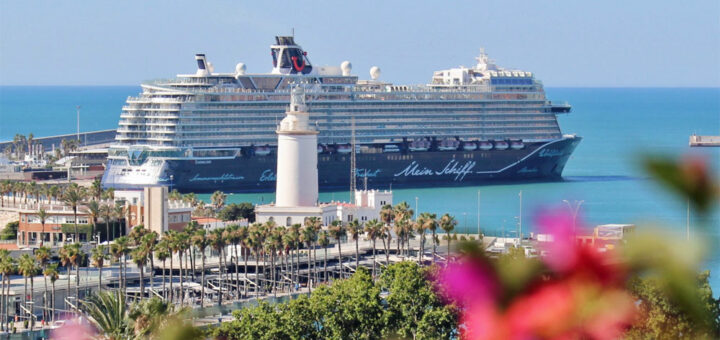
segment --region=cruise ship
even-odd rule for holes
[[[204,54],[196,54],[197,69],[194,74],[181,74],[172,79],[156,80],[142,84],[142,93],[136,97],[129,97],[121,113],[115,141],[109,149],[108,163],[102,180],[103,186],[126,190],[161,184],[183,192],[261,192],[275,190],[277,126],[288,106],[292,87],[303,86],[311,118],[319,132],[317,148],[320,190],[346,190],[363,186],[377,189],[436,186],[465,186],[496,182],[557,180],[582,137],[562,134],[556,115],[571,112],[570,104],[553,102],[547,99],[541,82],[530,72],[499,67],[482,50],[474,67],[458,67],[434,72],[429,83],[422,85],[398,85],[383,80],[378,66],[370,68],[370,79],[362,80],[352,72],[352,66],[348,60],[336,66],[315,66],[293,36],[278,36],[271,46],[272,70],[268,73],[250,74],[243,63],[237,64],[234,72],[217,74]]]

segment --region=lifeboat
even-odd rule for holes
[[[509,146],[507,142],[505,141],[496,141],[495,144],[495,149],[500,150],[504,150],[508,149]]]
[[[477,145],[475,142],[464,142],[463,145],[463,149],[467,151],[472,151],[476,150],[478,146]]]
[[[269,146],[257,146],[259,147],[255,147],[254,153],[256,154],[254,155],[264,156],[269,155],[271,152],[271,150]]]
[[[323,146],[322,145],[318,145],[317,148],[317,153],[319,154],[324,152],[325,150]]]
[[[393,144],[386,144],[388,145],[384,145],[383,150],[384,153],[395,153],[400,152],[400,149],[397,145]]]
[[[493,148],[493,144],[487,141],[481,141],[483,142],[479,142],[479,146],[480,150],[481,150],[485,151],[490,150]]]
[[[445,140],[441,141],[439,146],[438,147],[439,150],[444,151],[452,151],[456,150],[459,146],[459,142],[456,140],[443,139]]]
[[[415,152],[422,151],[426,151],[428,150],[430,146],[430,142],[426,140],[415,140],[410,143],[408,147],[409,150]]]
[[[511,148],[515,150],[523,149],[524,147],[524,142],[523,144],[522,140],[514,140],[516,141],[511,141],[510,145],[510,149]]]
[[[352,146],[349,144],[341,144],[337,146],[336,150],[338,153],[345,154],[350,153],[352,150]]]

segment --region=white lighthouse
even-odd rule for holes
[[[309,125],[309,116],[305,102],[304,88],[298,86],[292,89],[290,107],[280,125],[277,131],[278,136],[276,202],[276,207],[304,207],[317,206],[318,198],[317,140],[318,132]]]
[[[277,130],[278,138],[276,190],[276,200],[274,204],[260,205],[255,208],[257,222],[262,223],[272,220],[281,225],[303,224],[306,217],[322,217],[322,210],[318,205],[317,132],[310,124],[305,98],[304,88],[298,86],[293,88],[291,94],[290,106]]]

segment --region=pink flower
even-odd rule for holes
[[[463,306],[470,304],[475,304],[482,301],[488,302],[492,302],[497,293],[497,281],[491,267],[479,259],[463,259],[458,262],[452,262],[439,272],[438,281],[446,298]]]
[[[547,255],[543,261],[553,270],[559,272],[564,272],[575,266],[578,260],[577,246],[573,229],[573,218],[566,209],[557,208],[541,212],[535,220],[541,234],[548,234],[552,236],[552,240],[545,245]]]

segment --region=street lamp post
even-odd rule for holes
[[[80,112],[81,106],[79,105],[76,106],[77,120],[77,132],[76,130],[77,135],[76,136],[78,143],[80,142]]]
[[[523,234],[522,231],[522,189],[519,193],[519,213],[518,217],[519,235],[519,239],[521,245],[522,243]]]
[[[563,202],[567,204],[568,208],[572,214],[573,220],[573,233],[577,232],[576,231],[576,218],[579,211],[580,207],[584,202],[584,200],[576,201],[574,201],[575,205],[575,207],[573,210],[571,203],[567,200],[563,200]]]
[[[478,190],[477,195],[477,226],[478,238],[479,238],[481,233],[480,228],[480,201],[481,195],[480,190]]]

